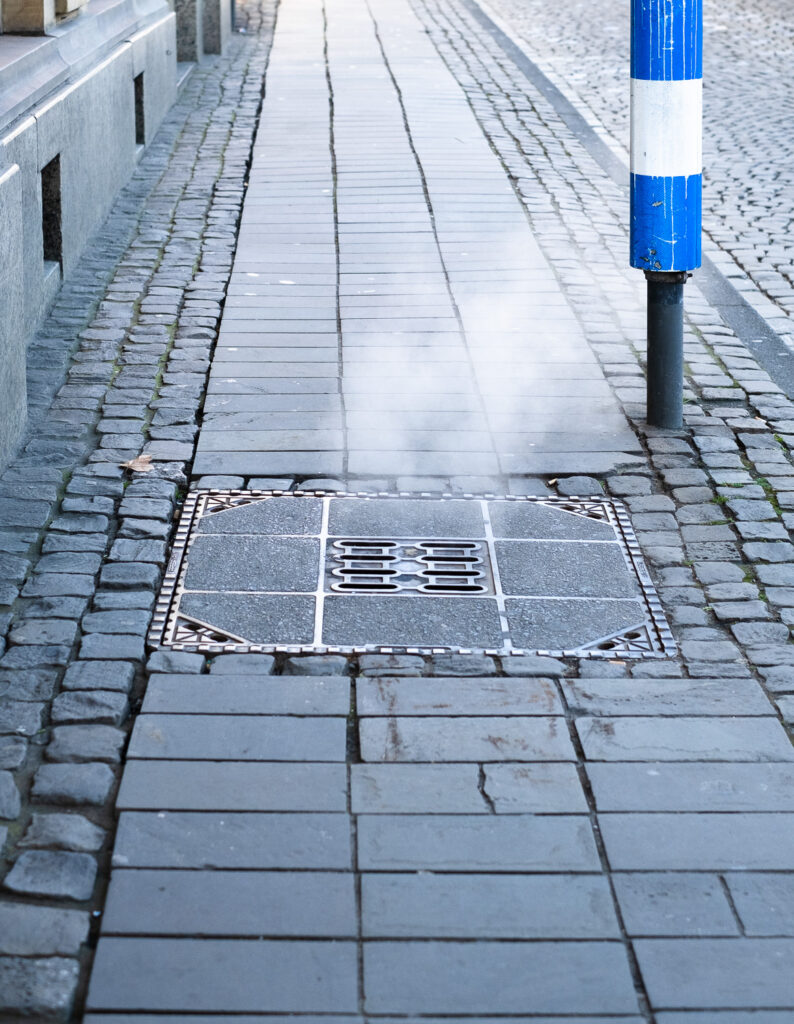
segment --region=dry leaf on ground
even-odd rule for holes
[[[135,472],[148,472],[153,469],[152,462],[152,456],[149,454],[142,454],[126,462],[120,464],[122,468]]]

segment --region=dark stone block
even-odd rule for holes
[[[271,675],[275,668],[275,659],[272,655],[260,654],[226,654],[214,657],[210,662],[209,667],[210,674],[225,674],[248,673],[254,675]]]
[[[46,896],[83,901],[91,898],[97,869],[96,860],[90,854],[67,851],[33,850],[21,853],[4,881],[4,887],[14,892],[36,896]]]
[[[148,611],[140,609],[105,611],[90,613],[84,616],[81,625],[84,632],[89,633],[120,634],[144,634],[149,626],[150,616]]]
[[[238,594],[221,593],[203,594],[186,592],[182,597],[179,607],[181,613],[211,625],[221,632],[230,634],[250,643],[267,644],[310,644],[313,639],[315,598],[302,595]]]
[[[54,668],[38,668],[21,671],[0,671],[0,694],[6,699],[29,701],[40,701],[50,699],[53,695],[59,674],[58,669]]]
[[[105,832],[79,813],[34,813],[23,838],[19,842],[19,846],[30,848],[50,848],[70,850],[81,852],[94,852],[100,849],[105,839]]]
[[[399,499],[340,499],[330,501],[329,534],[340,537],[358,537],[419,539],[448,538],[483,539],[484,525],[479,503],[459,499],[436,502],[423,500]]]
[[[58,909],[48,907],[5,901],[0,906],[0,954],[23,956],[76,955],[88,937],[89,925],[89,914],[83,911]]]
[[[637,1000],[625,952],[619,943],[601,941],[555,942],[403,942],[366,942],[364,954],[364,967],[367,984],[365,1008],[370,1014],[419,1015],[437,1014],[458,1017],[466,1015],[525,1014],[529,1005],[535,1014],[626,1014],[638,1011]]]
[[[120,762],[121,750],[126,737],[124,732],[109,725],[97,724],[87,725],[65,725],[53,729],[50,742],[47,748],[46,755],[49,760],[60,762],[96,762],[116,763]]]
[[[109,634],[93,633],[84,636],[80,648],[80,658],[86,658],[132,660],[143,661],[145,657],[145,645],[142,637],[124,634]]]
[[[0,660],[0,669],[34,669],[42,667],[66,665],[69,661],[70,647],[55,645],[21,645],[8,650]]]
[[[301,1012],[305,1013],[356,1012],[358,1005],[358,967],[355,941],[208,940],[105,937],[99,941],[88,996],[88,1008],[184,1012],[199,1011],[234,1013]]]
[[[62,683],[63,688],[71,690],[113,690],[126,693],[130,691],[134,680],[135,670],[133,664],[116,661],[91,661],[76,661],[68,667]]]
[[[153,653],[149,658],[146,668],[149,673],[201,673],[205,664],[205,659],[203,655],[183,652],[161,650]]]
[[[373,873],[362,876],[362,903],[363,933],[365,938],[431,938],[512,939],[619,938],[620,932],[607,880],[603,877],[567,875],[498,875],[488,874],[462,875]]]
[[[612,526],[556,507],[530,502],[489,502],[488,508],[495,537],[501,539],[576,540],[615,541],[615,533]]]
[[[349,819],[345,813],[304,813],[176,812],[170,811],[153,813],[125,812],[121,815],[114,853],[116,867],[139,867],[239,869],[265,870],[282,868],[343,870],[350,869],[352,862]]]
[[[496,542],[497,559],[504,592],[508,595],[548,597],[586,597],[599,598],[634,597],[639,589],[636,580],[630,572],[619,544],[518,541]]]
[[[108,765],[99,763],[87,764],[45,764],[40,766],[34,778],[32,790],[32,799],[39,802],[68,805],[82,805],[103,806],[108,798],[115,779],[113,772]]]
[[[154,589],[159,584],[161,572],[158,566],[150,563],[126,563],[120,562],[104,565],[100,575],[100,581],[102,585],[111,588],[129,589],[148,588]]]
[[[315,539],[293,538],[233,536],[197,536],[191,547],[184,585],[189,589],[220,591],[244,590],[249,591],[312,592],[317,588],[319,553],[319,541]]]
[[[78,961],[59,956],[50,958],[0,957],[0,1012],[41,1021],[50,1020],[67,1020],[70,1016],[77,988],[80,968]]]
[[[391,597],[346,595],[326,597],[323,642],[332,645],[365,645],[374,643],[389,646],[439,646],[500,648],[503,641],[500,618],[495,598],[445,598],[431,599],[409,595]]]
[[[531,600],[507,599],[506,606],[511,638],[515,646],[528,649],[567,650],[596,644],[600,639],[641,625],[645,619],[644,609],[639,601],[579,599],[548,601],[540,599]]]
[[[206,534],[304,535],[317,535],[320,531],[322,512],[322,503],[320,499],[306,498],[301,499],[272,497],[249,504],[206,515],[199,522],[198,533]]]
[[[346,720],[342,717],[317,717],[222,715],[172,715],[146,714],[137,719],[128,751],[128,758],[149,758],[174,760],[253,761],[344,761],[346,752]]]
[[[103,920],[105,930],[117,934],[239,936],[355,937],[357,930],[354,873],[304,871],[198,871],[137,869],[133,871],[115,871],[110,884]]]

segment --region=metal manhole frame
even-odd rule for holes
[[[183,503],[169,558],[147,635],[148,649],[214,655],[227,653],[304,654],[409,654],[426,656],[440,654],[481,654],[504,658],[531,655],[565,658],[603,659],[667,659],[677,656],[678,648],[636,538],[626,507],[621,501],[605,496],[555,496],[505,495],[490,493],[333,491],[320,489],[293,490],[196,489],[189,492]],[[229,508],[236,507],[232,500],[238,497],[240,506],[270,497],[363,499],[468,500],[540,504],[589,518],[598,518],[612,526],[628,567],[640,585],[640,600],[645,612],[645,622],[610,636],[595,639],[586,646],[562,649],[544,648],[517,648],[507,651],[498,648],[426,645],[421,646],[372,644],[362,645],[266,644],[230,642],[178,642],[171,639],[178,628],[178,600],[185,591],[184,583],[190,546],[195,537],[194,528],[199,518],[199,507],[207,504],[206,499],[215,498],[229,502]],[[638,629],[646,630],[647,640],[636,641],[638,648],[629,636]],[[602,511],[603,517],[588,516],[585,511],[588,506]],[[611,642],[615,645],[607,649],[594,646]],[[644,643],[650,644],[650,649],[641,649]]]

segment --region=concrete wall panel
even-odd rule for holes
[[[135,123],[131,47],[126,43],[97,68],[34,112],[38,129],[38,160],[40,169],[60,154],[62,207],[63,269],[66,276],[74,267],[86,242],[99,223],[106,217],[116,193],[128,178],[135,164]]]
[[[23,314],[22,231],[24,216],[22,200],[22,174],[17,164],[0,173],[0,299],[0,308],[3,312],[0,318],[0,472],[4,468],[12,451],[19,441],[25,426],[26,412],[25,352],[26,334]]]
[[[128,180],[137,162],[134,75],[144,73],[145,138],[150,142],[176,96],[176,19],[163,2],[158,13],[156,0],[149,0],[143,26],[135,5],[126,8],[133,19],[126,33],[120,23],[122,8],[110,8],[103,17],[113,20],[113,45],[92,63],[88,58],[85,43],[92,30],[82,25],[82,44],[73,48],[81,73],[42,102],[33,100],[27,114],[0,131],[0,307],[3,311],[0,326],[0,468],[7,462],[24,428],[26,402],[24,352],[26,341],[53,301],[62,277],[56,263],[45,263],[43,249],[41,169],[59,155],[63,277],[67,277],[76,266],[87,242],[109,213],[115,197]]]
[[[131,37],[133,75],[144,74],[145,137],[148,145],[168,111],[176,99],[177,73],[175,56],[177,47],[176,30],[176,16],[172,14]]]

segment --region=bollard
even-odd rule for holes
[[[702,152],[702,0],[632,0],[631,55],[631,194],[630,265],[645,271],[648,295],[647,418],[649,425],[679,429],[683,419],[683,286],[688,275],[701,264]]]

